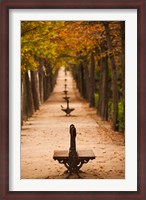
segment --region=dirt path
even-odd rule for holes
[[[59,72],[56,85],[52,94],[48,100],[41,107],[28,121],[24,123],[21,133],[21,178],[30,179],[61,179],[67,177],[64,173],[65,169],[64,165],[59,164],[58,161],[53,161],[53,154],[54,150],[68,150],[70,145],[70,137],[69,130],[70,124],[74,124],[77,131],[76,144],[78,149],[91,149],[95,152],[96,159],[88,162],[89,163],[83,165],[81,175],[83,178],[94,179],[121,179],[125,178],[125,150],[123,134],[112,131],[109,123],[101,121],[99,117],[96,114],[96,110],[89,107],[87,102],[81,98],[69,71],[66,76],[67,82],[67,90],[69,91],[70,101],[70,107],[76,108],[75,109],[68,118],[61,109],[61,105],[65,107],[67,106],[63,98],[63,93],[65,81],[65,74],[63,68]],[[75,174],[69,178],[78,178]]]

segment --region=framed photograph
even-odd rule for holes
[[[146,0],[119,0],[115,1],[109,0],[97,0],[93,1],[87,0],[80,1],[64,0],[59,1],[55,0],[33,1],[2,0],[0,4],[1,22],[1,49],[0,86],[1,102],[0,111],[1,115],[0,152],[0,199],[64,199],[103,199],[144,200],[146,196],[145,189],[146,185],[145,164],[145,117],[145,72],[144,68],[146,48],[145,43],[146,28],[145,24]],[[62,163],[67,169],[64,174],[64,169]]]

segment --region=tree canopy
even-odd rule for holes
[[[33,70],[38,66],[37,60],[34,58],[38,57],[42,57],[50,62],[54,67],[59,66],[62,61],[64,64],[68,61],[69,62],[75,62],[83,56],[88,55],[91,51],[98,55],[98,57],[103,57],[107,54],[114,54],[116,57],[118,63],[120,64],[120,60],[119,60],[117,55],[122,52],[121,31],[121,27],[119,22],[108,22],[110,26],[110,32],[112,39],[113,49],[109,49],[99,54],[100,49],[101,49],[102,42],[106,40],[105,25],[104,27],[105,22],[87,21],[21,21],[21,34],[22,38],[21,43],[22,68],[22,73],[30,69]]]
[[[21,71],[23,76],[29,71],[44,70],[47,78],[42,79],[40,74],[40,79],[47,88],[44,90],[48,91],[48,87],[52,88],[54,84],[54,79],[52,79],[52,74],[56,74],[56,70],[60,67],[63,66],[67,68],[69,66],[77,83],[77,85],[82,96],[88,100],[90,106],[96,106],[97,111],[103,120],[108,120],[111,116],[113,123],[113,130],[119,130],[121,125],[123,131],[124,123],[125,90],[125,21],[21,21]],[[49,94],[45,91],[45,100]],[[51,84],[51,86],[47,86],[45,85]]]

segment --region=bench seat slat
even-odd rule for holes
[[[55,150],[54,153],[53,158],[56,157],[67,158],[69,154],[70,153],[66,150]]]
[[[93,151],[91,150],[77,150],[77,154],[80,159],[83,159],[81,158],[85,159],[86,158],[95,159],[95,156]],[[67,150],[55,150],[54,153],[53,158],[56,159],[60,158],[65,159],[67,159],[69,156],[69,151]]]

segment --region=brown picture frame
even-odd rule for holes
[[[94,1],[88,0],[79,1],[77,0],[46,0],[42,1],[34,0],[4,0],[0,2],[1,34],[1,50],[0,81],[0,125],[0,192],[0,200],[19,199],[24,199],[22,200],[31,199],[52,199],[50,200],[57,199],[67,200],[70,199],[79,199],[90,200],[99,199],[110,200],[117,199],[130,200],[128,199],[137,200],[142,200],[146,199],[146,173],[144,173],[146,165],[146,158],[145,154],[146,150],[145,139],[144,132],[145,134],[145,104],[144,106],[145,98],[145,82],[144,78],[145,72],[144,64],[146,63],[146,41],[145,43],[146,27],[145,19],[146,13],[146,0],[92,0]],[[46,8],[51,9],[55,8],[58,9],[94,9],[137,9],[138,13],[138,30],[137,28],[138,38],[137,40],[138,44],[138,65],[137,74],[138,82],[137,86],[138,94],[137,93],[138,103],[137,107],[138,109],[137,113],[138,119],[138,129],[137,133],[138,137],[137,144],[138,142],[138,151],[137,153],[138,157],[137,164],[138,170],[137,183],[138,187],[137,191],[131,192],[132,191],[121,192],[123,191],[114,192],[102,191],[92,192],[86,191],[88,192],[64,192],[51,192],[53,191],[43,192],[36,191],[28,192],[29,191],[23,192],[9,191],[9,106],[11,106],[9,100],[9,32],[9,9],[42,9]],[[132,127],[132,121],[131,124]],[[132,138],[132,132],[131,135]]]

